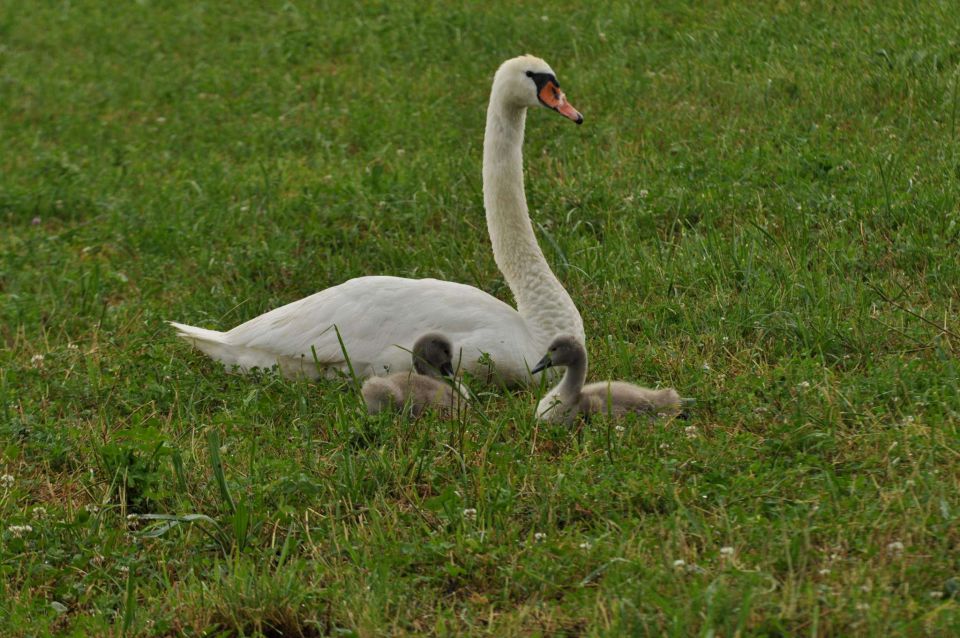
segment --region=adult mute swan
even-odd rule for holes
[[[461,368],[478,375],[487,375],[492,361],[496,378],[509,385],[530,382],[530,369],[556,334],[571,334],[584,341],[583,323],[577,308],[547,263],[534,235],[525,198],[522,153],[527,108],[546,106],[580,125],[583,116],[568,103],[552,69],[541,58],[522,56],[505,61],[495,73],[487,114],[483,154],[483,192],[487,223],[495,260],[516,300],[517,310],[473,286],[433,279],[410,279],[386,276],[361,276],[260,315],[224,333],[171,322],[180,335],[211,357],[242,370],[277,365],[286,376],[333,376],[349,368],[338,338],[338,331],[356,375],[363,378],[411,369],[410,351],[418,337],[429,332],[443,333],[461,349]]]
[[[632,413],[653,415],[659,412],[678,412],[683,402],[676,390],[670,388],[654,390],[619,381],[603,381],[584,385],[587,371],[587,354],[582,342],[572,336],[560,336],[552,341],[547,352],[532,371],[539,371],[555,366],[565,366],[566,370],[562,379],[538,404],[537,417],[540,421],[557,422],[572,422],[579,414],[588,419],[595,414],[604,414],[613,418],[620,418]]]
[[[393,373],[384,377],[372,377],[366,380],[360,391],[370,415],[386,411],[408,411],[414,419],[419,418],[427,409],[434,409],[446,418],[454,417],[459,411],[462,402],[467,400],[465,388],[454,389],[453,349],[449,341],[442,335],[433,333],[422,336],[414,345],[411,358],[414,371]],[[450,379],[449,383],[444,381],[443,377]]]

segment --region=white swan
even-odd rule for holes
[[[468,398],[466,388],[461,385],[454,389],[453,347],[444,336],[434,333],[430,333],[419,338],[414,345],[411,356],[414,371],[398,372],[382,377],[372,377],[366,380],[362,387],[361,392],[369,414],[374,415],[386,411],[406,411],[415,420],[429,409],[434,409],[444,418],[456,417]],[[445,383],[443,376],[451,381]]]
[[[508,384],[527,383],[531,378],[529,370],[556,334],[572,334],[584,341],[583,323],[577,308],[550,268],[536,240],[528,214],[523,182],[522,149],[527,108],[543,105],[580,124],[583,118],[567,101],[551,68],[540,58],[524,56],[505,61],[495,74],[487,114],[483,156],[483,191],[487,222],[495,260],[517,301],[517,310],[477,288],[447,281],[376,276],[359,277],[260,315],[224,333],[171,322],[180,335],[212,358],[245,371],[255,367],[267,368],[277,364],[285,376],[332,376],[349,369],[337,335],[338,330],[357,377],[363,378],[411,369],[409,350],[419,336],[432,331],[444,334],[462,350],[461,367],[475,375],[489,374],[491,360],[498,380]]]
[[[555,366],[565,366],[566,370],[560,383],[539,402],[536,413],[538,420],[549,422],[571,422],[579,415],[587,419],[596,414],[602,414],[614,418],[621,418],[629,414],[655,414],[659,412],[678,412],[683,402],[674,388],[654,390],[619,381],[603,381],[584,385],[588,365],[586,351],[581,341],[572,336],[560,336],[552,341],[547,352],[533,370],[539,371]]]

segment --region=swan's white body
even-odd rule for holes
[[[496,379],[512,384],[529,382],[530,369],[556,334],[572,334],[584,341],[583,322],[572,300],[549,267],[536,240],[528,214],[523,183],[522,152],[526,109],[537,105],[543,77],[554,78],[552,70],[539,58],[525,56],[506,61],[495,74],[488,111],[484,142],[483,175],[484,205],[495,259],[517,301],[517,310],[477,288],[447,281],[376,276],[360,277],[265,313],[224,333],[171,322],[179,333],[207,355],[241,371],[277,365],[286,376],[333,376],[349,369],[337,335],[339,331],[355,373],[362,378],[411,369],[410,348],[419,336],[430,331],[444,333],[460,350],[459,367],[479,376],[495,371]],[[583,118],[568,105],[558,89],[554,93],[559,112],[579,123]]]
[[[537,361],[536,348],[523,347],[534,339],[521,316],[507,304],[471,286],[433,279],[409,279],[385,276],[369,276],[353,279],[268,312],[225,333],[198,334],[199,329],[174,323],[181,335],[195,340],[195,345],[211,357],[242,370],[277,365],[285,375],[313,377],[334,370],[346,372],[348,368],[334,326],[340,333],[356,376],[363,378],[411,369],[410,351],[416,338],[425,333],[442,331],[460,350],[460,367],[476,373],[482,366],[469,366],[484,352],[489,354],[500,374],[515,378],[528,375],[523,359],[516,354],[526,354],[531,365]]]

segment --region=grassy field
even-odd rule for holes
[[[960,630],[960,261],[960,157],[958,153],[960,2],[853,3],[585,2],[275,2],[36,2],[0,2],[0,635],[345,635],[948,636]],[[480,181],[482,131],[491,75],[501,60],[527,51],[547,58],[586,123],[579,128],[547,111],[531,113],[526,131],[527,194],[541,244],[584,316],[593,377],[674,386],[699,403],[688,421],[593,423],[580,434],[532,421],[538,392],[483,388],[477,410],[463,422],[367,420],[349,381],[314,383],[230,375],[174,337],[166,319],[221,329],[359,274],[433,276],[472,284],[510,301],[486,239]]]

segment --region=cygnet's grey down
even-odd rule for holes
[[[574,336],[562,336],[556,338],[550,345],[547,353],[530,372],[535,373],[554,366],[565,366],[566,370],[561,382],[546,395],[537,407],[537,418],[542,421],[557,422],[571,422],[580,414],[587,420],[595,414],[604,414],[616,419],[632,413],[655,415],[661,412],[678,412],[682,402],[678,393],[672,388],[654,390],[619,381],[604,381],[584,385],[588,366],[586,349]]]
[[[464,395],[453,388],[450,383],[440,377],[446,377],[452,381],[454,377],[451,342],[442,335],[432,333],[421,336],[412,347],[413,370],[391,374],[384,377],[371,377],[363,384],[361,392],[369,414],[374,415],[386,410],[400,412],[406,409],[413,418],[418,418],[429,408],[433,408],[446,417],[453,415]]]

